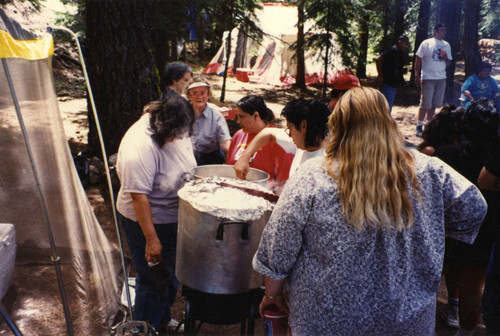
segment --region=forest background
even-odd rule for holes
[[[180,60],[192,65],[195,71],[200,71],[223,43],[222,33],[241,24],[248,35],[258,38],[265,34],[257,27],[254,10],[261,6],[261,1],[250,0],[60,0],[65,4],[72,5],[75,10],[73,14],[60,14],[56,23],[68,27],[78,34],[82,45],[105,145],[109,153],[115,153],[122,137],[131,124],[137,120],[145,104],[160,96],[162,71],[169,62]],[[448,28],[446,39],[451,45],[453,62],[447,69],[448,74],[446,102],[458,103],[454,85],[456,61],[464,61],[465,77],[474,74],[484,55],[480,55],[478,41],[482,39],[498,39],[500,35],[500,13],[499,0],[356,0],[352,1],[334,0],[290,0],[286,1],[273,1],[297,6],[298,36],[296,44],[297,76],[295,87],[305,96],[311,95],[304,81],[304,51],[311,47],[320,46],[330,51],[323,61],[327,63],[334,57],[341,57],[344,65],[349,68],[361,79],[367,78],[367,66],[380,52],[393,45],[396,37],[404,34],[409,36],[411,47],[408,56],[409,85],[413,84],[413,54],[424,39],[432,35],[432,27],[438,22],[445,22]],[[89,113],[89,127],[88,150],[91,155],[101,155],[93,114]],[[322,29],[320,34],[306,34],[302,23],[311,17],[318,27]],[[489,58],[495,63],[500,63],[500,53],[498,43]],[[39,9],[44,0],[25,0]],[[226,79],[225,75],[219,100],[224,102]],[[324,88],[313,93],[324,96],[326,92]],[[331,35],[336,39],[338,46],[331,45]],[[0,5],[5,5],[13,0],[0,0]],[[59,35],[62,40],[70,37]]]

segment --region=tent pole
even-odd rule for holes
[[[5,321],[8,325],[15,336],[22,336],[22,334],[21,332],[14,321],[11,319],[7,312],[7,311],[2,303],[0,301],[0,315],[2,315]]]
[[[28,26],[28,28],[47,29],[52,29],[65,31],[71,35],[75,41],[78,51],[87,88],[98,135],[105,168],[105,170],[110,197],[115,226],[117,233],[119,245],[121,253],[121,261],[125,279],[126,286],[125,286],[128,308],[131,320],[134,320],[130,291],[128,281],[128,275],[126,265],[125,256],[121,232],[117,217],[117,213],[109,166],[100,124],[88,75],[80,44],[77,35],[71,30],[65,27],[59,26],[48,27],[46,26]]]
[[[70,315],[68,302],[63,281],[60,264],[59,265],[60,257],[58,254],[53,235],[44,194],[41,186],[41,182],[31,149],[31,147],[20,108],[15,90],[7,63],[6,59],[2,58],[3,69],[4,68],[15,107],[20,126],[22,131],[30,161],[33,171],[40,198],[46,224],[51,247],[52,247],[52,254],[51,259],[54,263],[56,271],[60,291],[69,335],[74,335],[71,317]]]

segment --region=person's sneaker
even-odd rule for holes
[[[183,323],[180,325],[179,326],[180,322],[172,318],[167,324],[167,329],[169,333],[170,334],[177,333],[182,334],[184,331],[184,323]]]
[[[418,125],[416,128],[416,136],[418,137],[422,137],[423,130],[423,126],[422,125]]]
[[[447,304],[447,314],[445,319],[445,323],[450,327],[457,328],[459,328],[459,320],[458,305],[451,304]]]

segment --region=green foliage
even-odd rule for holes
[[[482,2],[481,19],[479,33],[479,38],[487,38],[500,39],[500,17],[499,15],[500,5],[498,0],[483,0]]]

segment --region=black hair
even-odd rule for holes
[[[262,97],[257,95],[247,95],[239,100],[236,104],[241,110],[251,115],[258,111],[260,117],[266,124],[271,122],[275,119],[274,114],[266,105]]]
[[[397,38],[396,42],[403,41],[409,41],[409,38],[405,35],[401,35]]]
[[[192,70],[191,67],[184,63],[180,62],[172,62],[166,66],[165,70],[163,75],[162,86],[164,89],[168,87],[173,84],[174,81],[178,81],[179,80],[184,76],[186,72],[188,72],[192,74]]]
[[[463,114],[460,124],[460,157],[465,167],[467,162],[471,163],[476,166],[468,171],[464,171],[464,176],[471,176],[479,171],[499,143],[498,129],[500,124],[500,119],[494,102],[488,99],[482,98],[473,101]],[[470,182],[476,183],[475,180]],[[474,178],[477,179],[477,174]]]
[[[150,126],[153,131],[152,139],[161,147],[167,142],[173,141],[175,138],[184,136],[186,132],[191,135],[194,122],[194,112],[190,103],[184,98],[178,95],[174,95],[166,99],[153,101],[147,104],[144,109],[144,113],[150,113]]]
[[[492,65],[490,63],[486,62],[482,62],[478,69],[477,74],[478,74],[484,69],[489,69],[491,71],[492,69]]]
[[[433,118],[429,123],[422,134],[423,142],[417,146],[419,150],[424,148],[430,146],[435,148],[456,143],[459,139],[459,125],[465,110],[452,104],[446,104]]]
[[[303,120],[307,120],[307,125],[305,137],[305,147],[314,147],[319,146],[322,140],[326,137],[328,130],[328,118],[331,112],[326,104],[316,99],[310,99],[298,98],[300,99],[295,99],[287,103],[281,113],[281,114],[286,120],[294,125],[296,129],[300,130],[300,125]]]
[[[446,28],[446,24],[444,22],[440,22],[438,23],[434,26],[434,30],[438,30],[440,28],[444,28],[442,27]]]

